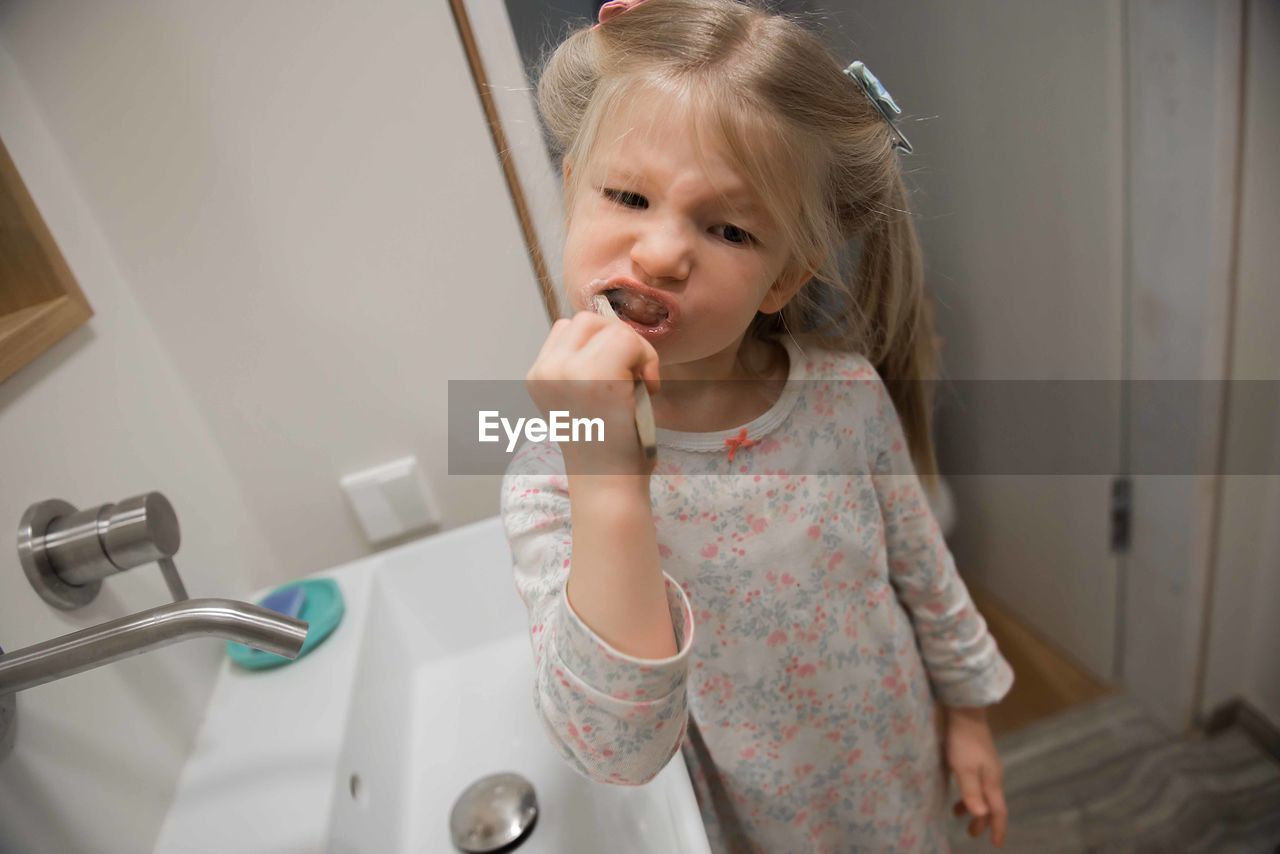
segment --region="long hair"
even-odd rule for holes
[[[604,122],[644,87],[681,98],[722,143],[726,158],[756,189],[791,250],[788,272],[810,277],[780,312],[756,315],[747,334],[763,339],[782,333],[827,349],[862,353],[884,381],[903,426],[917,473],[930,482],[938,474],[931,430],[931,387],[935,372],[932,320],[924,302],[922,256],[891,131],[884,118],[818,37],[801,22],[740,0],[647,0],[600,26],[575,30],[539,63],[537,105],[560,163],[589,163]],[[566,218],[571,217],[584,169],[570,169],[566,191]],[[856,265],[849,264],[847,244],[860,243]]]

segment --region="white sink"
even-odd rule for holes
[[[347,613],[331,637],[305,657],[277,669],[248,673],[224,660],[207,713],[157,843],[156,852],[332,852],[336,854],[456,851],[449,836],[449,815],[456,798],[477,778],[501,771],[517,771],[533,784],[540,809],[535,827],[515,852],[548,854],[710,852],[685,765],[678,753],[652,782],[639,788],[596,783],[575,772],[554,750],[533,706],[533,662],[525,611],[514,588],[510,557],[500,519],[496,517],[315,574],[338,581]]]

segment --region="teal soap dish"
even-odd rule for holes
[[[232,662],[241,667],[252,670],[268,669],[288,664],[302,658],[328,638],[341,621],[344,614],[344,603],[339,586],[332,579],[308,579],[287,584],[275,589],[258,601],[259,606],[270,600],[277,602],[292,598],[284,594],[300,588],[304,596],[296,618],[309,623],[308,632],[297,658],[291,659],[234,642],[227,643],[228,655]]]

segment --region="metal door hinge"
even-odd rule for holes
[[[1130,542],[1132,507],[1132,481],[1127,475],[1113,478],[1111,493],[1110,528],[1110,544],[1112,553],[1128,552]]]

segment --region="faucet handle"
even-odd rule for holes
[[[126,499],[113,505],[103,505],[98,519],[106,519],[101,530],[102,546],[110,561],[121,570],[172,557],[180,546],[180,533],[176,513],[172,505],[161,493],[154,491]]]
[[[79,608],[95,598],[104,578],[151,561],[168,562],[179,546],[180,534],[176,514],[171,504],[161,493],[155,491],[80,511],[63,500],[52,499],[32,504],[24,514],[19,526],[18,547],[19,557],[29,581],[44,600],[64,611]]]

